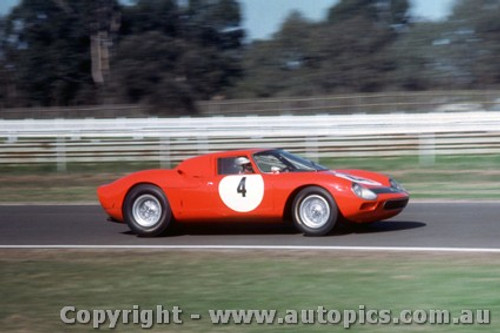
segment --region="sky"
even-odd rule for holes
[[[308,18],[316,21],[325,19],[329,8],[339,1],[337,0],[241,0],[245,20],[244,25],[247,29],[250,39],[261,39],[271,37],[274,32],[278,31],[281,24],[291,11],[297,9]],[[412,7],[412,14],[418,17],[422,17],[432,20],[437,20],[445,18],[450,12],[452,4],[456,0],[410,0]]]
[[[339,0],[240,0],[242,5],[244,20],[243,24],[248,34],[249,39],[263,39],[271,37],[273,33],[277,31],[283,21],[292,10],[298,10],[304,14],[307,18],[317,21],[325,18],[327,13],[327,9],[334,5]],[[412,4],[412,14],[416,16],[432,20],[437,20],[445,18],[449,14],[451,6],[455,0],[410,0]],[[21,0],[0,0],[0,14],[5,15],[15,5]]]

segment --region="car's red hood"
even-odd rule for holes
[[[369,171],[362,170],[340,169],[338,170],[332,170],[331,172],[337,177],[342,178],[370,187],[390,186],[389,177],[383,174]]]

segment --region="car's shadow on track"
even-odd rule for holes
[[[240,223],[242,222],[232,223],[229,222],[225,223],[196,223],[176,224],[165,234],[157,237],[175,237],[191,235],[192,236],[217,235],[250,235],[295,234],[299,234],[301,233],[290,224],[276,223],[271,224],[267,223]],[[135,234],[131,231],[126,231],[121,234],[135,236]]]
[[[193,223],[178,225],[173,229],[169,236],[198,235],[265,235],[280,234],[284,235],[289,234],[299,234],[300,232],[288,223],[245,223],[238,222],[234,223],[212,223],[208,224],[204,223]]]
[[[227,222],[223,223],[197,223],[175,224],[171,230],[161,237],[199,236],[212,235],[300,235],[301,233],[294,227],[292,223],[256,223]],[[401,231],[425,227],[426,223],[409,221],[381,221],[369,224],[342,224],[335,227],[326,237],[333,236],[342,236],[352,234],[364,234]],[[134,236],[134,233],[126,230],[125,234]]]
[[[425,227],[427,224],[422,222],[408,221],[399,221],[391,220],[389,221],[380,221],[368,224],[343,224],[334,229],[334,231],[330,234],[334,236],[339,236],[351,234],[366,234],[377,233],[390,232],[401,231]]]

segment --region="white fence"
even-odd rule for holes
[[[447,112],[422,114],[400,113],[373,115],[340,115],[249,117],[175,118],[105,119],[0,120],[0,164],[57,163],[60,170],[64,170],[67,163],[138,161],[158,161],[159,165],[167,167],[188,157],[212,151],[256,147],[281,147],[317,159],[323,157],[421,155],[421,163],[432,163],[435,154],[500,154],[500,112],[477,111],[473,112]]]

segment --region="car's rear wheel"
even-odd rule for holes
[[[152,185],[145,184],[134,187],[127,195],[123,206],[123,213],[125,221],[133,232],[140,236],[147,237],[153,237],[163,234],[172,222],[172,214],[170,206],[166,197],[161,189]]]
[[[300,191],[294,199],[292,206],[292,215],[295,226],[306,235],[311,236],[321,236],[326,234],[331,231],[336,224],[338,219],[338,208],[332,196],[323,188],[315,186],[309,186]]]

